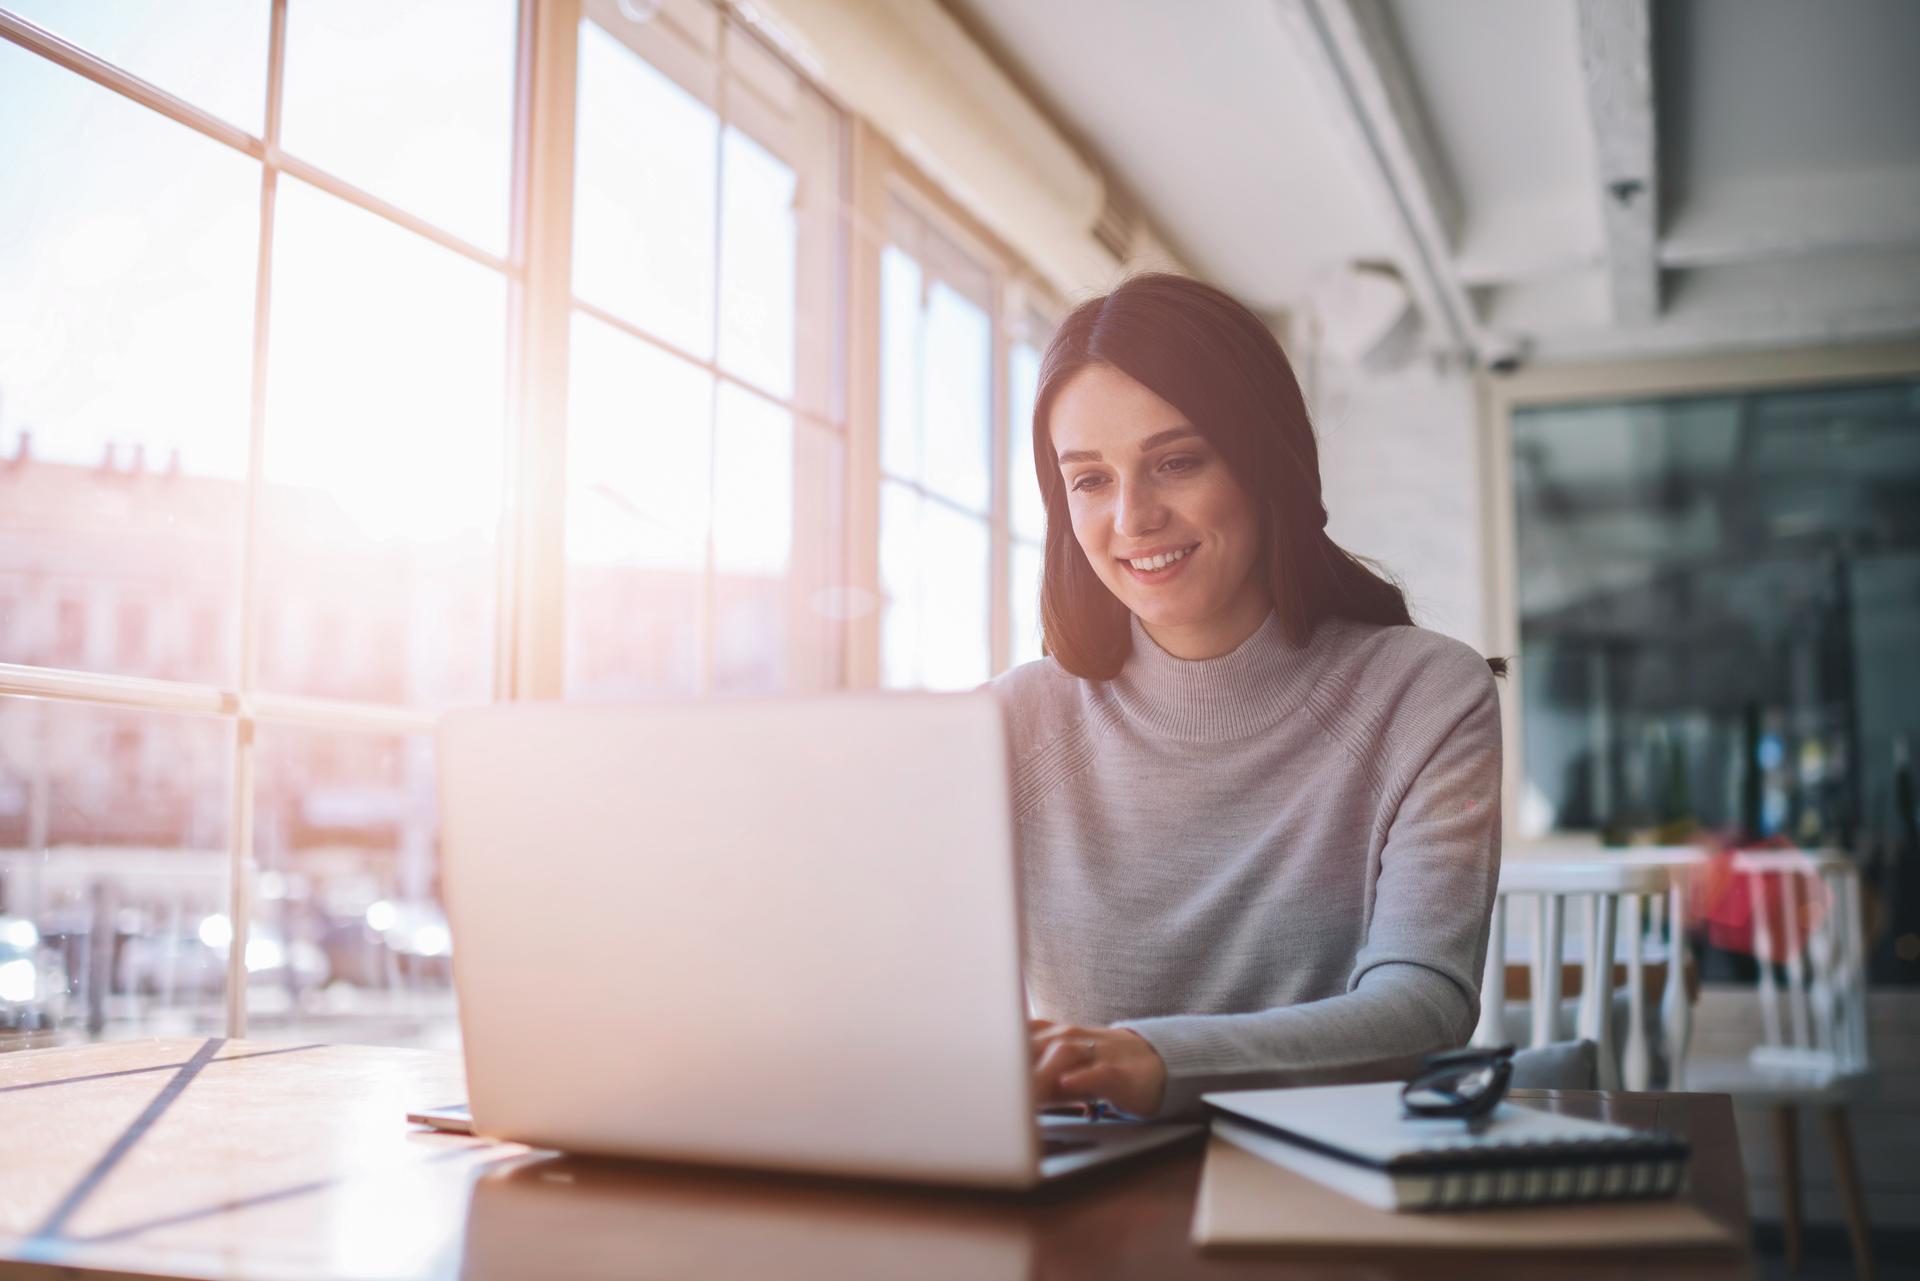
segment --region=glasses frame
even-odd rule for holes
[[[1419,1071],[1402,1087],[1401,1098],[1404,1114],[1408,1119],[1462,1119],[1471,1124],[1485,1120],[1505,1098],[1510,1087],[1515,1046],[1509,1044],[1494,1048],[1473,1048],[1428,1055]],[[1491,1072],[1487,1086],[1470,1094],[1462,1093],[1457,1086],[1465,1079],[1480,1072]],[[1414,1097],[1424,1092],[1442,1096],[1443,1102],[1428,1102]]]

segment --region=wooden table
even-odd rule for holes
[[[1217,1257],[1200,1255],[1187,1240],[1201,1158],[1197,1144],[1024,1198],[564,1158],[514,1145],[435,1134],[405,1125],[404,1111],[464,1097],[457,1056],[399,1049],[161,1039],[0,1054],[0,1274],[43,1277],[97,1274],[222,1278],[788,1277],[1014,1281],[1045,1278],[1602,1277],[1750,1276],[1747,1253],[1501,1257],[1347,1253]],[[1683,1130],[1694,1144],[1691,1197],[1747,1240],[1747,1211],[1731,1108],[1725,1095],[1515,1093],[1516,1100],[1564,1111]]]

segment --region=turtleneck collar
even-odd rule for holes
[[[1137,618],[1130,618],[1132,650],[1112,686],[1125,714],[1160,733],[1180,740],[1225,742],[1250,737],[1270,727],[1304,701],[1325,663],[1332,628],[1323,623],[1303,649],[1289,645],[1276,614],[1271,611],[1258,629],[1230,653],[1206,660],[1184,660],[1167,653],[1151,638]]]

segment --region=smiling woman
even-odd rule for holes
[[[1131,1113],[1169,1115],[1193,1109],[1202,1090],[1394,1076],[1429,1052],[1462,1044],[1473,1029],[1500,850],[1500,727],[1494,676],[1504,665],[1412,623],[1401,589],[1326,538],[1315,437],[1285,354],[1256,316],[1217,289],[1179,277],[1149,273],[1075,309],[1058,329],[1041,366],[1033,418],[1035,462],[1048,513],[1041,614],[1048,658],[1016,668],[993,683],[1007,707],[1014,755],[1014,806],[1025,888],[1037,1090],[1047,1100],[1104,1099]]]

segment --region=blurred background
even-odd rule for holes
[[[1065,309],[1147,267],[1203,276],[1253,306],[1287,347],[1316,417],[1333,536],[1404,579],[1420,622],[1515,662],[1505,699],[1507,858],[1574,848],[1806,849],[1843,859],[1860,886],[1862,958],[1881,1063],[1920,1048],[1920,845],[1912,758],[1920,707],[1920,5],[1897,0],[357,0],[0,0],[0,1047],[184,1032],[457,1045],[436,846],[433,719],[445,707],[507,698],[969,686],[1040,654],[1036,589],[1045,520],[1030,462],[1031,405],[1040,352]],[[1714,1004],[1773,974],[1725,883],[1663,928],[1697,984],[1703,1044],[1746,1027]],[[1920,1081],[1875,1094],[1888,1125],[1860,1139],[1876,1222],[1920,1227],[1920,1187],[1897,1153],[1920,1135]]]

